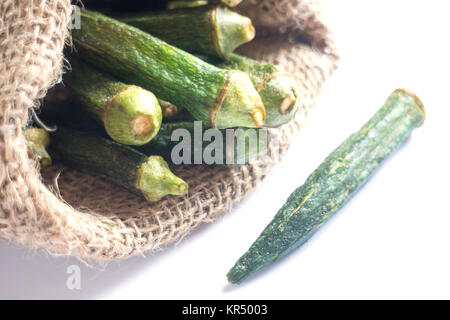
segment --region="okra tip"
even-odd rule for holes
[[[264,251],[261,247],[257,246],[256,247],[254,243],[249,250],[238,260],[228,273],[227,276],[228,281],[233,284],[240,284],[252,275],[272,262],[280,258],[280,254],[278,253]]]
[[[173,174],[168,165],[162,157],[158,156],[150,156],[146,162],[141,167],[138,172],[138,177],[136,183],[137,189],[141,190],[144,196],[148,201],[155,202],[168,195],[185,195],[188,191],[188,184],[180,178]]]
[[[104,122],[107,133],[116,141],[124,144],[140,146],[149,142],[158,132],[160,128],[162,120],[162,112],[157,99],[152,93],[136,86],[131,86],[116,95],[109,101],[104,113]]]
[[[254,271],[250,269],[245,265],[239,262],[228,272],[227,276],[227,280],[232,284],[240,284],[251,275]]]
[[[266,118],[266,112],[262,100],[246,73],[239,71],[229,71],[228,79],[221,93],[216,105],[211,114],[211,125],[213,128],[222,129],[237,127],[259,128],[262,127]]]
[[[238,47],[245,43],[252,41],[255,36],[255,29],[250,18],[241,15],[225,7],[219,6],[213,12],[213,17],[215,17],[215,22],[216,44],[220,55],[224,58],[228,56]]]

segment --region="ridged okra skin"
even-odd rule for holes
[[[224,61],[217,62],[218,67],[226,69],[231,69],[240,70],[246,72],[249,76],[261,97],[265,107],[266,115],[265,126],[270,127],[278,127],[291,121],[295,116],[299,108],[301,97],[299,82],[292,73],[285,72],[275,65],[261,62],[242,56],[236,54],[232,54]]]
[[[224,70],[217,68],[136,28],[107,17],[98,13],[82,10],[81,15],[81,29],[73,31],[72,36],[77,50],[83,59],[124,81],[137,84],[148,90],[152,91],[160,99],[171,102],[178,106],[186,108],[195,118],[220,129],[234,127],[261,127],[265,119],[265,110],[260,97],[247,75],[243,72]]]
[[[71,73],[66,77],[65,81],[82,108],[86,112],[103,126],[110,137],[114,140],[120,143],[130,145],[142,145],[147,143],[158,133],[162,120],[162,112],[157,99],[152,93],[137,86],[126,84],[88,65],[74,61],[74,66]]]
[[[189,164],[201,164],[196,162],[195,155],[201,155],[205,164],[204,152],[211,146],[211,142],[215,141],[217,135],[222,146],[218,154],[212,153],[214,159],[214,163],[205,163],[211,165],[216,165],[232,167],[237,167],[255,159],[264,156],[268,151],[269,138],[268,133],[265,129],[241,128],[236,128],[224,130],[211,129],[215,137],[210,139],[203,139],[206,134],[205,130],[209,130],[206,126],[202,126],[200,122],[176,122],[172,123],[164,123],[157,137],[148,144],[138,148],[138,150],[146,154],[157,154],[161,155],[168,161],[172,161],[172,151],[182,140],[179,135],[175,135],[178,140],[172,141],[172,136],[176,130],[182,129],[189,133],[191,150],[191,154],[189,160]]]
[[[191,8],[140,13],[138,16],[122,18],[121,20],[126,23],[132,25],[179,48],[187,51],[193,53],[203,54],[220,58],[228,57],[237,47],[252,40],[255,36],[255,30],[250,19],[232,11],[226,7],[214,5]]]
[[[167,195],[183,195],[188,191],[188,187],[186,183],[171,172],[166,162],[159,156],[152,156],[148,157],[132,148],[101,137],[95,136],[87,133],[61,127],[60,126],[52,136],[50,151],[55,158],[70,166],[83,170],[99,174],[105,175],[115,183],[138,195],[143,195],[148,201],[153,202],[157,201]]]
[[[392,94],[381,109],[357,132],[347,139],[325,159],[323,163],[311,174],[304,184],[292,193],[285,204],[251,247],[239,260],[228,274],[229,281],[233,283],[240,283],[253,273],[304,244],[330,217],[352,197],[359,188],[365,184],[384,159],[388,156],[402,144],[412,131],[423,123],[425,118],[425,112],[422,102],[413,94],[403,89],[399,89]]]
[[[24,131],[24,135],[26,140],[28,153],[39,162],[40,168],[42,169],[46,167],[51,166],[52,160],[46,149],[50,143],[50,136],[48,132],[43,129],[39,128],[28,128]]]

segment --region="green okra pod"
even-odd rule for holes
[[[239,283],[243,281],[251,274],[289,253],[302,245],[340,208],[367,182],[373,173],[387,157],[403,143],[415,128],[421,125],[425,119],[425,111],[422,102],[413,94],[403,89],[399,89],[392,94],[381,109],[357,132],[347,139],[325,159],[323,163],[311,174],[304,184],[294,191],[280,210],[247,252],[238,261],[228,274],[228,280],[233,283]]]
[[[125,84],[102,72],[82,63],[76,63],[73,68],[71,73],[66,79],[66,83],[79,102],[81,107],[104,127],[109,136],[114,140],[123,144],[132,145],[142,145],[147,143],[158,133],[162,120],[162,112],[157,99],[152,93],[137,86]]]
[[[50,151],[55,158],[73,167],[104,175],[110,179],[115,183],[138,195],[143,195],[148,201],[153,202],[157,201],[167,195],[184,195],[188,190],[188,185],[181,179],[173,174],[164,160],[159,156],[147,156],[130,147],[119,144],[113,141],[86,133],[61,127],[52,135]]]
[[[166,160],[174,162],[174,158],[178,159],[174,164],[202,164],[228,166],[236,167],[247,163],[266,154],[268,150],[269,138],[267,130],[263,129],[245,128],[236,128],[223,130],[211,129],[205,126],[199,121],[194,122],[182,122],[166,123],[162,124],[161,129],[157,137],[148,144],[138,148],[138,150],[146,154],[161,154]],[[176,162],[180,160],[184,162]]]
[[[300,102],[300,89],[298,81],[294,75],[285,71],[274,65],[253,60],[253,59],[241,56],[236,54],[232,54],[224,61],[217,62],[218,67],[226,69],[235,69],[247,72],[261,97],[265,107],[266,115],[265,126],[270,127],[278,127],[289,122],[293,119],[299,108]]]
[[[39,128],[27,128],[24,132],[25,140],[26,138],[27,148],[29,155],[38,161],[41,169],[52,165],[52,160],[46,149],[50,143],[50,136],[48,132],[43,129]]]
[[[82,58],[122,80],[137,84],[155,93],[160,99],[171,102],[178,106],[185,108],[197,119],[205,122],[218,129],[237,127],[261,127],[265,119],[265,110],[260,97],[247,75],[240,71],[224,70],[211,65],[138,29],[98,13],[82,10],[81,15],[81,28],[73,31],[72,36],[77,49]]]
[[[232,11],[224,6],[204,6],[196,8],[170,10],[158,12],[149,11],[134,17],[127,17],[120,20],[126,23],[132,25],[179,48],[190,52],[223,58],[227,57],[239,46],[252,40],[255,36],[255,30],[250,19]]]

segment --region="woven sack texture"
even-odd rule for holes
[[[69,0],[2,0],[0,8],[0,238],[35,248],[43,249],[54,255],[70,255],[85,260],[102,262],[121,259],[156,249],[182,238],[202,223],[213,221],[243,198],[260,183],[272,166],[280,161],[312,108],[323,83],[337,66],[338,58],[331,34],[320,13],[320,8],[315,0],[246,0],[236,10],[253,18],[258,35],[255,41],[239,50],[246,55],[283,66],[297,76],[301,84],[302,103],[295,121],[278,129],[270,129],[271,146],[267,155],[237,169],[202,166],[177,166],[172,170],[189,183],[190,191],[186,197],[171,197],[155,204],[150,204],[97,176],[90,175],[60,166],[55,166],[40,174],[36,163],[28,158],[23,132],[29,121],[30,108],[37,108],[49,88],[61,81],[63,66],[63,47],[71,41],[67,26],[71,18],[72,7]]]

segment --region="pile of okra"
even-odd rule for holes
[[[255,39],[255,29],[250,18],[241,15],[231,9],[241,1],[231,0],[209,1],[156,1],[158,10],[123,0],[86,1],[87,9],[78,10],[78,25],[72,29],[73,48],[68,55],[71,68],[63,78],[64,85],[70,93],[71,99],[62,103],[46,103],[40,116],[56,125],[56,129],[49,133],[42,129],[30,128],[25,131],[29,151],[39,162],[42,167],[50,165],[53,159],[72,167],[105,176],[117,184],[153,202],[170,195],[185,195],[188,191],[187,183],[170,171],[168,163],[178,164],[180,158],[186,163],[198,164],[197,155],[209,150],[214,160],[202,163],[208,165],[229,165],[244,164],[267,152],[267,143],[258,143],[255,147],[246,140],[249,136],[262,134],[265,129],[282,126],[293,119],[299,106],[299,84],[293,75],[274,65],[257,61],[234,53],[238,47]],[[183,149],[175,162],[174,153],[180,141],[179,132],[190,133],[189,149]],[[197,128],[213,131],[208,139],[195,136]],[[230,148],[229,133],[231,129],[233,140]],[[239,140],[243,141],[244,148],[239,149]],[[211,153],[211,141],[216,146]]]

